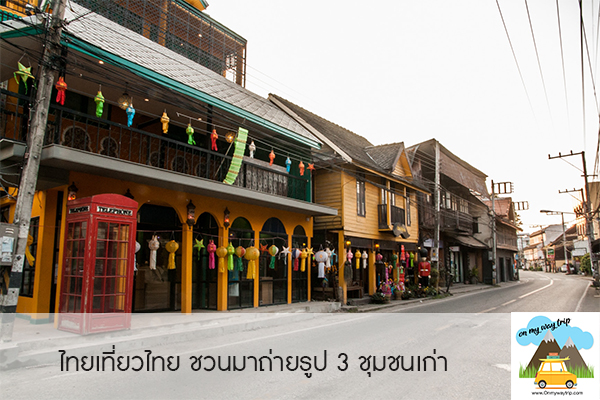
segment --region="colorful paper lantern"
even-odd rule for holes
[[[98,118],[102,117],[103,111],[103,105],[105,101],[105,99],[100,89],[99,90],[97,94],[94,99],[94,100],[96,104],[96,115]]]
[[[209,269],[215,269],[215,255],[217,248],[217,246],[215,245],[213,240],[210,240],[209,243],[206,248],[209,254]]]
[[[288,255],[290,255],[291,254],[290,247],[285,247],[285,246],[281,248],[283,249],[280,254],[280,257],[284,259],[284,265],[286,265],[287,267]]]
[[[261,254],[264,253],[268,252],[267,244],[261,245],[263,244],[259,244],[259,249]]]
[[[303,162],[301,161],[300,160],[299,167],[300,175],[303,176],[305,171],[305,167]]]
[[[380,262],[384,259],[383,258],[382,254],[378,253],[376,256],[376,260],[379,262]]]
[[[354,256],[350,249],[349,249],[346,254],[347,262],[350,263],[351,263],[352,260]]]
[[[295,249],[292,251],[293,265],[293,269],[294,271],[298,271],[299,269],[299,264],[301,252],[299,249]]]
[[[226,260],[224,259],[228,256],[228,251],[226,247],[222,246],[221,246],[217,248],[216,253],[216,254],[218,258],[218,272],[223,274],[226,270],[226,265],[225,267]]]
[[[256,262],[260,256],[260,251],[256,247],[252,246],[246,249],[245,258],[248,262],[248,269],[246,279],[255,279],[257,275],[256,272]]]
[[[320,250],[315,255],[315,260],[318,264],[318,278],[324,278],[325,276],[325,267],[326,263],[329,259],[329,257],[326,251]]]
[[[354,255],[356,263],[356,269],[360,269],[361,253],[358,249]]]
[[[165,109],[162,115],[160,120],[162,124],[162,130],[164,134],[167,134],[168,132],[169,125],[170,119],[167,114]]]
[[[363,263],[363,269],[366,269],[367,267],[367,265],[368,253],[365,251],[364,250],[361,256]]]
[[[19,61],[18,63],[18,69],[14,74],[15,81],[19,84],[19,80],[24,84],[25,88],[25,94],[27,94],[27,80],[31,78],[35,87],[35,77],[32,75],[31,70],[32,66],[28,67],[23,66]]]
[[[30,251],[30,247],[33,243],[34,242],[34,238],[30,235],[28,235],[26,245],[25,255],[29,264],[29,266],[34,266],[35,259],[33,255],[32,255]]]
[[[65,100],[66,96],[67,85],[62,76],[61,75],[55,85],[57,92],[56,102],[62,105],[64,105]]]
[[[229,271],[233,271],[234,269],[234,261],[233,256],[235,253],[235,249],[231,243],[229,243],[227,247],[227,268]]]
[[[311,171],[311,172],[315,170],[314,163],[313,164],[309,163],[307,169]]]
[[[254,142],[253,140],[249,146],[248,145],[249,153],[250,158],[254,158],[254,156],[256,149],[256,144],[255,146]]]
[[[187,127],[186,129],[186,133],[188,136],[188,144],[192,145],[196,145],[196,143],[193,136],[194,134],[194,130],[190,123]]]
[[[288,156],[285,163],[286,165],[286,169],[287,173],[290,173],[291,165],[292,163],[289,157]]]
[[[201,250],[205,247],[203,243],[203,239],[199,241],[200,240],[195,239],[194,249],[196,249],[198,253],[198,261],[202,260],[201,259]]]
[[[218,135],[215,128],[214,130],[213,128],[211,135],[211,150],[214,151],[218,151],[217,144]]]
[[[160,247],[160,243],[158,240],[157,235],[153,235],[151,240],[150,240],[148,245],[150,249],[150,254],[149,267],[151,270],[155,270],[156,268],[157,251]]]
[[[270,159],[269,165],[272,166],[275,158],[276,157],[274,152],[273,149],[269,155],[269,161]]]
[[[127,126],[130,127],[131,127],[132,123],[135,113],[135,109],[133,108],[132,101],[131,101],[126,110],[127,120]]]
[[[328,269],[331,267],[332,255],[333,254],[330,248],[328,247],[326,247],[325,252],[327,254],[327,258],[325,262],[325,268]]]
[[[246,251],[246,249],[241,246],[238,246],[235,250],[235,254],[237,257],[235,260],[237,270],[241,272],[242,270],[243,272],[243,263],[242,259],[245,255]]]
[[[179,249],[179,245],[176,241],[172,240],[165,245],[165,248],[169,253],[168,269],[176,269],[175,260],[175,252]]]
[[[271,259],[269,266],[272,270],[273,269],[275,268],[275,264],[276,256],[279,251],[279,250],[276,245],[271,245],[268,250],[269,254],[272,256]]]
[[[301,272],[305,272],[306,264],[306,260],[308,256],[308,252],[307,249],[303,249],[301,252],[300,256],[301,262],[300,270]]]

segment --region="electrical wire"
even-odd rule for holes
[[[561,55],[561,60],[563,79],[563,84],[565,99],[567,118],[567,122],[570,131],[571,127],[569,108],[569,105],[567,91],[566,77],[564,59],[564,52],[563,47],[562,34],[560,14],[559,2],[556,0],[556,5],[558,24],[559,36]]]

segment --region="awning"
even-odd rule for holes
[[[458,236],[452,236],[453,239],[463,245],[469,247],[479,249],[488,249],[488,246],[486,245],[482,242],[470,236],[460,235],[456,235]]]

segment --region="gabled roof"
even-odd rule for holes
[[[369,147],[365,148],[365,152],[384,170],[390,173],[393,171],[404,149],[403,143],[391,143],[382,145]]]
[[[206,102],[293,139],[314,147],[320,147],[321,141],[284,112],[267,100],[203,66],[147,38],[78,5],[73,3],[66,10],[64,19],[68,22],[63,31],[63,39],[68,38],[66,44],[70,47],[114,65],[127,69],[140,76],[187,96]],[[30,25],[39,22],[33,18],[25,18],[24,22],[16,20],[3,22],[0,28],[0,34],[16,35],[15,30],[27,31]],[[34,35],[42,32],[33,30]]]
[[[394,169],[404,150],[404,143],[397,143],[375,146],[365,138],[353,132],[323,118],[275,94],[269,94],[269,100],[291,113],[296,118],[314,129],[313,133],[336,152],[342,156],[346,162],[350,162],[391,177],[428,192],[427,189],[409,179],[393,174]]]

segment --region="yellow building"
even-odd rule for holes
[[[291,255],[279,253],[272,265],[268,248],[274,244],[280,251],[297,243],[309,248],[313,234],[313,216],[338,214],[334,208],[316,204],[312,190],[312,171],[301,171],[299,165],[313,163],[312,152],[322,147],[322,142],[308,130],[270,102],[244,89],[245,40],[189,5],[197,2],[169,1],[164,13],[189,12],[188,30],[203,29],[201,36],[177,37],[177,47],[172,43],[177,27],[148,19],[141,32],[135,33],[124,18],[124,27],[99,14],[111,16],[110,8],[91,13],[76,3],[65,12],[70,28],[63,33],[63,56],[57,63],[58,75],[68,84],[63,105],[58,102],[56,89],[52,96],[31,222],[33,266],[26,263],[17,311],[35,322],[47,321],[49,313],[58,311],[66,284],[74,294],[82,281],[65,264],[65,242],[72,239],[66,227],[70,198],[84,198],[109,192],[126,196],[138,201],[136,237],[139,246],[132,297],[133,311],[213,309],[221,310],[310,300],[310,274],[293,270]],[[28,136],[28,116],[32,111],[33,80],[15,82],[12,70],[2,67],[0,79],[1,119],[0,136],[3,188],[0,204],[3,220],[13,222],[15,199]],[[31,21],[6,21],[0,29],[2,65],[31,67],[34,77],[39,71],[32,55],[40,53],[43,28],[29,25],[40,21],[32,17]],[[211,240],[217,249],[228,245],[259,248],[260,254],[256,275],[248,274],[248,260],[234,257],[234,267],[223,272],[212,265]],[[221,34],[223,49],[210,48],[200,39]],[[169,253],[164,246],[173,239],[178,245],[174,259],[176,268],[169,269]],[[111,277],[105,274],[102,280],[105,292],[110,287]],[[156,237],[159,247],[154,255],[148,245]],[[128,10],[118,9],[122,16],[132,15]],[[110,265],[110,248],[103,254]],[[288,170],[285,162],[288,155],[292,162]]]
[[[322,118],[276,95],[270,95],[269,99],[317,137],[326,145],[315,156],[314,190],[315,202],[337,209],[339,213],[335,216],[324,215],[315,217],[313,246],[332,244],[338,255],[339,284],[342,288],[343,302],[349,297],[361,297],[365,294],[372,294],[379,288],[384,288],[387,280],[398,281],[398,275],[404,268],[394,267],[390,269],[396,259],[401,260],[403,247],[405,251],[407,274],[418,259],[416,254],[419,247],[419,221],[416,192],[430,194],[425,188],[412,180],[412,174],[403,143],[393,143],[374,147],[367,139]],[[328,288],[322,288],[322,279],[314,279],[313,294],[322,293],[325,297],[335,295],[335,283],[327,282]],[[352,253],[352,273],[344,267],[348,252]],[[376,254],[381,254],[383,262],[377,263]]]

